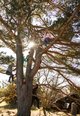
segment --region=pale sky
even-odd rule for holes
[[[0,48],[0,52],[3,51],[7,54],[5,55],[12,55],[15,59],[16,57],[16,55],[11,49],[7,48]],[[77,86],[80,86],[80,75],[79,77],[77,76],[73,77],[70,77],[73,82],[76,83]],[[8,81],[9,77],[9,76],[5,74],[1,74],[0,72],[0,79],[1,83],[3,81]],[[31,44],[30,46],[32,46]],[[27,51],[26,50],[26,52],[27,52]],[[6,68],[7,68],[7,67],[6,66]]]
[[[6,53],[6,55],[12,56],[11,55],[15,58],[16,58],[16,55],[11,49],[7,48],[0,48],[0,52],[2,52],[2,51]],[[9,77],[9,75],[4,74],[0,73],[0,87],[3,80],[4,81],[8,81]],[[5,71],[7,68],[7,66],[5,66]]]
[[[15,59],[16,57],[16,55],[11,49],[2,47],[1,49],[0,47],[0,52],[2,52],[7,53],[5,54],[11,56],[12,55]],[[0,73],[0,85],[1,87],[1,82],[4,81],[8,81],[9,77],[9,75],[4,74]],[[34,42],[30,42],[28,46],[28,49],[32,48],[35,44]],[[27,49],[24,53],[24,57],[26,53],[27,56],[28,52]],[[2,67],[6,69],[4,70],[7,70],[7,66]]]
[[[4,74],[0,73],[0,81],[2,81],[6,80],[6,82],[9,78],[9,75]]]
[[[2,47],[0,49],[0,53],[2,51],[6,53],[6,55],[12,56],[11,55],[15,58],[16,58],[16,55],[11,49]]]

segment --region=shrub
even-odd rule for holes
[[[0,88],[0,98],[4,96],[4,88]]]
[[[4,95],[6,103],[8,103],[10,105],[16,105],[17,101],[16,90],[16,85],[14,84],[9,84],[4,90]]]

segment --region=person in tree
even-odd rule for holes
[[[9,65],[6,72],[7,75],[10,75],[8,82],[11,82],[11,78],[13,83],[14,79],[14,76],[12,72],[13,63],[12,63],[10,64]]]
[[[53,38],[52,40],[53,36],[48,32],[44,35],[44,42],[43,40],[44,45],[48,45],[51,41],[52,43]]]
[[[32,106],[36,100],[36,104],[39,109],[39,103],[40,101],[37,95],[38,84],[34,85],[33,84],[32,96]]]
[[[28,62],[29,58],[30,51],[26,57],[25,58],[23,54],[23,63],[26,62]]]

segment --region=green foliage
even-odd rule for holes
[[[62,26],[63,28],[66,23],[68,19],[65,17],[58,17],[56,21],[53,22],[53,24],[50,29],[52,30],[56,29],[54,30],[58,30],[55,32],[58,32],[54,34],[57,34],[59,35],[61,29],[61,32],[63,30]],[[65,27],[65,32],[61,35],[61,39],[67,41],[71,40],[74,35],[73,29],[72,25],[69,25],[66,29]]]
[[[0,54],[0,64],[7,64],[14,61],[14,58],[11,56],[6,55],[6,53],[2,52]]]

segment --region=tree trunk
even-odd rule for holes
[[[28,67],[27,73],[25,79],[25,84],[23,81],[24,77],[23,72],[23,56],[22,51],[20,47],[21,46],[18,46],[17,57],[17,95],[18,101],[17,99],[18,105],[18,111],[17,116],[30,116],[31,112],[31,108],[32,96],[32,83],[33,77],[30,76],[30,71],[32,71],[28,69],[32,69]],[[30,63],[26,63],[29,64],[30,66]]]
[[[31,68],[29,68],[31,66],[30,63],[32,62],[28,61],[30,62],[26,64],[29,64],[28,68],[27,73],[25,79],[25,83],[23,83],[24,76],[23,73],[23,59],[22,46],[20,38],[18,37],[16,40],[17,44],[17,48],[16,52],[17,58],[17,99],[18,109],[17,116],[30,116],[31,112],[31,108],[32,96],[32,81],[33,79],[30,75]]]
[[[21,89],[18,91],[20,91],[18,95],[18,114],[16,115],[21,116],[30,116],[31,114],[31,109],[32,95],[32,78],[31,77],[27,77],[26,83],[24,84],[23,85]],[[20,94],[20,95],[19,96],[19,94]]]
[[[19,35],[17,39],[16,38],[17,48],[16,52],[17,58],[17,95],[18,101],[17,99],[18,105],[18,109],[17,116],[30,116],[31,114],[31,110],[32,94],[32,84],[34,75],[36,74],[40,66],[41,60],[41,56],[42,54],[38,53],[40,52],[43,50],[40,48],[38,48],[38,52],[39,51],[37,54],[36,52],[36,61],[34,66],[32,69],[33,63],[33,59],[34,49],[31,49],[29,54],[29,58],[27,64],[26,70],[25,83],[23,83],[24,76],[23,73],[23,56],[22,49],[21,38],[20,40]]]

